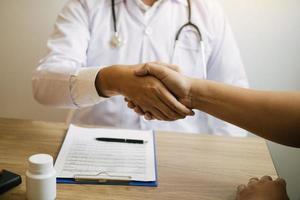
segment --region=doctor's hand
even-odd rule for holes
[[[150,75],[155,77],[161,81],[168,89],[168,90],[172,92],[180,102],[187,106],[187,107],[192,108],[192,104],[190,94],[192,84],[192,80],[189,78],[183,75],[178,72],[179,70],[177,66],[165,64],[163,63],[148,63],[144,65],[135,70],[135,74],[142,77]],[[145,118],[149,120],[154,119],[155,117],[151,115],[153,113],[146,112],[146,113],[141,110],[139,105],[136,104],[128,99],[125,100],[128,102],[128,107],[135,110],[135,112],[136,112],[141,115],[145,115]]]
[[[283,179],[279,178],[273,181],[271,177],[269,176],[265,176],[260,179],[256,178],[251,178],[248,183],[246,187],[246,185],[242,185],[238,186],[236,200],[287,200],[289,199],[286,191],[286,183]]]
[[[139,77],[135,75],[136,69],[140,68],[144,65],[138,65],[134,66],[113,66],[102,69],[98,74],[95,84],[97,89],[98,93],[103,96],[107,96],[122,95],[134,103],[132,104],[138,105],[142,112],[147,113],[151,113],[156,119],[160,120],[169,121],[183,118],[188,115],[192,115],[192,111],[178,101],[158,79],[152,76],[143,76]]]

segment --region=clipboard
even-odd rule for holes
[[[75,174],[73,178],[65,178],[57,177],[57,183],[66,184],[86,184],[107,185],[122,185],[135,186],[156,187],[158,186],[157,167],[156,152],[156,148],[155,135],[154,131],[150,131],[152,132],[153,143],[154,161],[155,179],[150,181],[141,181],[131,180],[130,176],[126,177],[122,176],[123,177],[111,175],[110,174],[105,172],[106,171],[102,171],[97,174]],[[73,126],[75,125],[70,125]]]

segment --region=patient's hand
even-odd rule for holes
[[[138,67],[142,67],[144,65],[137,65],[135,66],[113,66],[102,69],[99,73],[96,80],[95,84],[98,92],[103,95],[106,96],[122,95],[131,100],[133,104],[139,105],[140,109],[144,112],[148,112],[152,114],[156,119],[169,121],[172,120],[184,118],[187,115],[191,115],[192,111],[178,101],[166,88],[158,79],[152,76],[143,76],[139,77],[135,75],[135,71]]]
[[[251,178],[249,181],[247,187],[246,185],[242,185],[238,186],[236,200],[287,200],[289,199],[286,191],[286,183],[283,179],[279,178],[273,181],[271,177],[269,176],[265,176],[260,179],[256,178]]]

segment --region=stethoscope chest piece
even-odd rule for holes
[[[110,42],[112,47],[115,48],[121,48],[119,47],[123,46],[124,42],[122,38],[119,34],[118,32],[115,32],[113,36],[112,37]]]

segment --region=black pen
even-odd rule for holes
[[[110,142],[128,143],[137,144],[143,144],[147,142],[143,140],[131,139],[115,138],[108,138],[102,137],[100,138],[96,138],[97,141]]]

